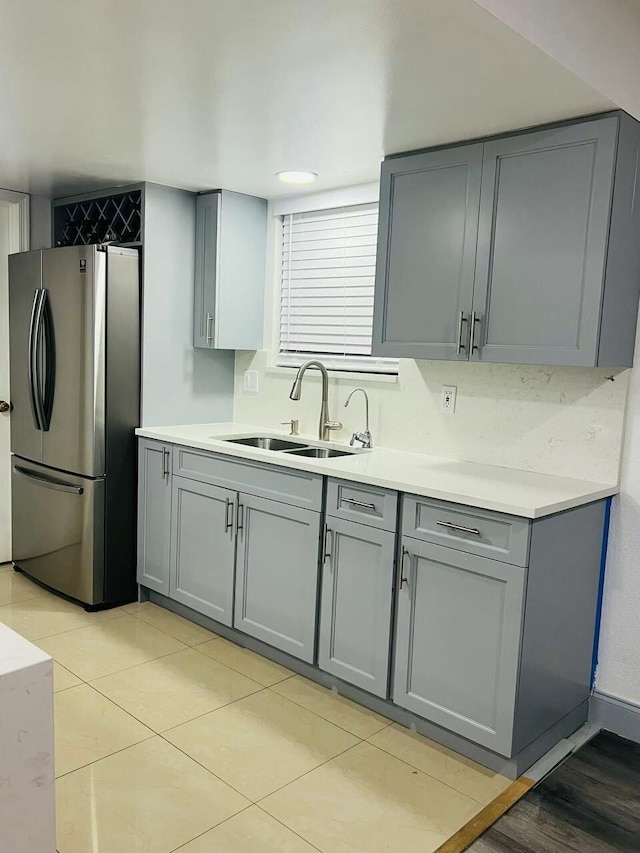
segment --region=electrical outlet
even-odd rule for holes
[[[257,371],[253,370],[246,370],[243,375],[243,393],[257,394],[259,387],[258,377],[259,375]]]
[[[442,386],[441,408],[444,414],[454,414],[455,412],[456,404],[457,386]]]

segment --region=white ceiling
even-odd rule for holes
[[[280,169],[309,169],[319,173],[317,191],[376,179],[384,154],[611,108],[615,105],[470,0],[54,0],[0,0],[0,187],[58,196],[130,181],[147,180],[193,189],[223,187],[271,198],[291,191],[273,177]]]

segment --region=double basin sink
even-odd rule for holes
[[[262,436],[249,436],[225,439],[226,442],[284,453],[291,455],[311,458],[326,459],[354,455],[363,451],[354,449],[339,449],[309,445],[308,442]]]

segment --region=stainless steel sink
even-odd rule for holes
[[[306,448],[306,442],[296,442],[278,438],[255,436],[245,437],[225,439],[228,443],[236,443],[257,448],[275,451],[287,451]]]
[[[356,454],[359,451],[341,450],[331,448],[317,447],[305,447],[303,448],[289,451],[286,455],[293,456],[298,456],[323,459],[347,456]]]

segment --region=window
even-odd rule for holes
[[[296,366],[317,355],[332,370],[397,373],[397,360],[376,358],[371,355],[378,207],[376,202],[332,209],[290,214],[283,217],[279,365]]]

